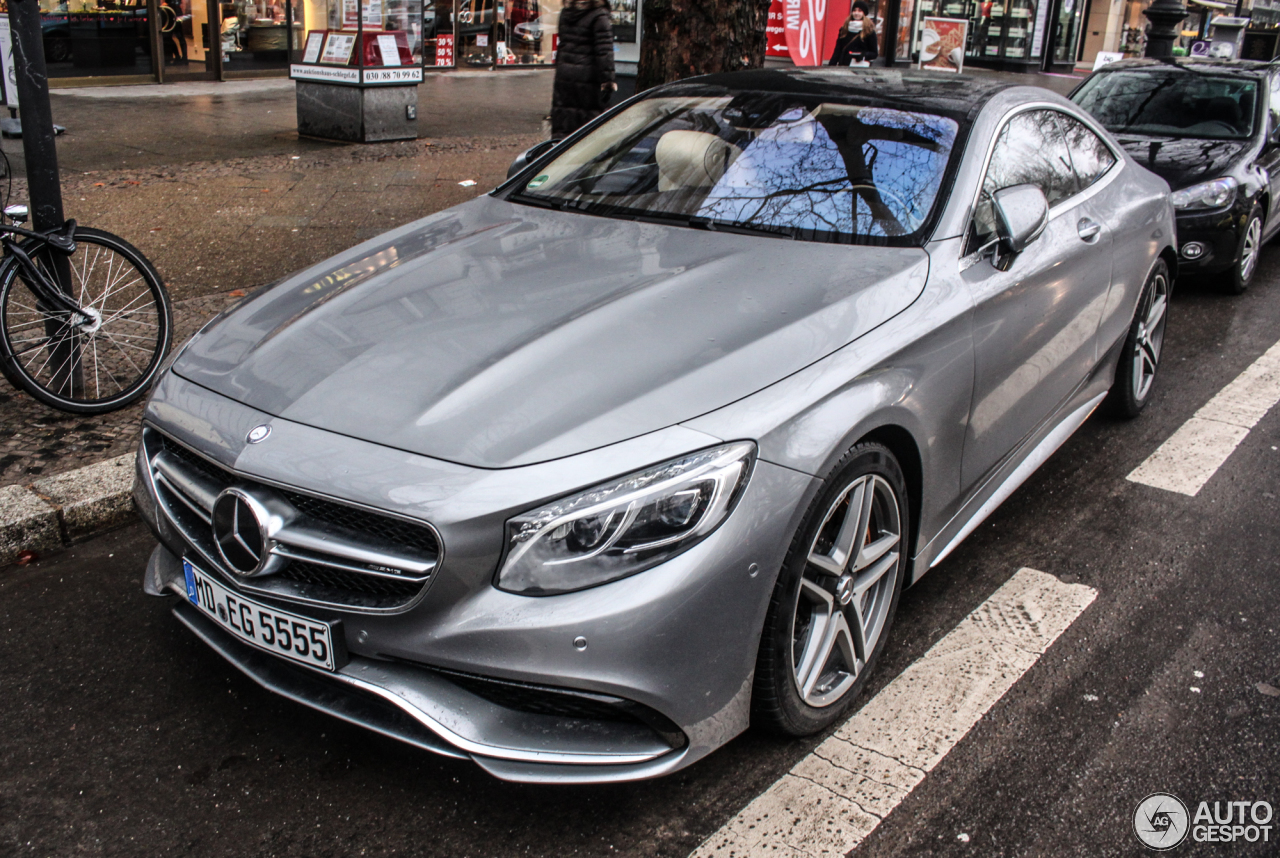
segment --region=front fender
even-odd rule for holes
[[[931,277],[919,299],[903,312],[846,347],[755,394],[682,425],[719,437],[748,437],[758,440],[760,459],[824,479],[852,445],[876,431],[891,428],[910,437],[919,458],[920,471],[916,544],[926,544],[959,509],[960,463],[973,386],[971,299],[958,276],[933,276],[936,271],[958,271],[955,254],[960,242],[953,240],[931,250]]]

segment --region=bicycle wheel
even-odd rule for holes
[[[12,383],[46,404],[71,413],[96,414],[121,408],[141,398],[157,373],[172,339],[172,313],[169,298],[159,275],[142,254],[125,240],[98,229],[76,228],[76,250],[68,255],[34,241],[23,246],[49,282],[64,283],[64,289],[85,311],[83,315],[55,309],[39,297],[16,260],[9,261],[0,276],[0,367]]]

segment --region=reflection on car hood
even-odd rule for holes
[[[923,289],[928,262],[923,249],[847,246],[718,233],[530,208],[484,197],[382,236],[255,295],[193,341],[174,366],[179,375],[254,408],[304,424],[445,460],[487,468],[531,464],[596,448],[692,418],[755,392],[846,344],[907,307]]]
[[[1182,139],[1118,134],[1116,139],[1138,163],[1166,180],[1174,191],[1229,174],[1238,159],[1252,146],[1253,140]]]

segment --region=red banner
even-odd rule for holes
[[[848,19],[851,0],[782,0],[785,34],[791,60],[798,66],[815,66],[824,64],[829,60],[839,36]]]
[[[790,53],[787,44],[785,28],[784,0],[772,0],[768,15],[766,31],[766,56],[779,57],[789,57]]]

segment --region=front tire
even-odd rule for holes
[[[836,467],[805,516],[782,567],[767,614],[758,655],[753,694],[753,722],[788,736],[805,736],[819,732],[837,721],[864,687],[888,637],[905,576],[910,528],[908,495],[901,468],[890,449],[874,442],[855,445]]]
[[[1146,406],[1159,368],[1167,317],[1167,311],[1171,288],[1168,266],[1163,260],[1159,260],[1144,285],[1130,328],[1123,345],[1114,380],[1107,402],[1110,411],[1116,416],[1127,419],[1136,418]]]
[[[1248,289],[1257,267],[1258,258],[1262,247],[1262,209],[1255,203],[1250,213],[1239,245],[1235,262],[1221,282],[1221,289],[1225,294],[1240,295]]]

